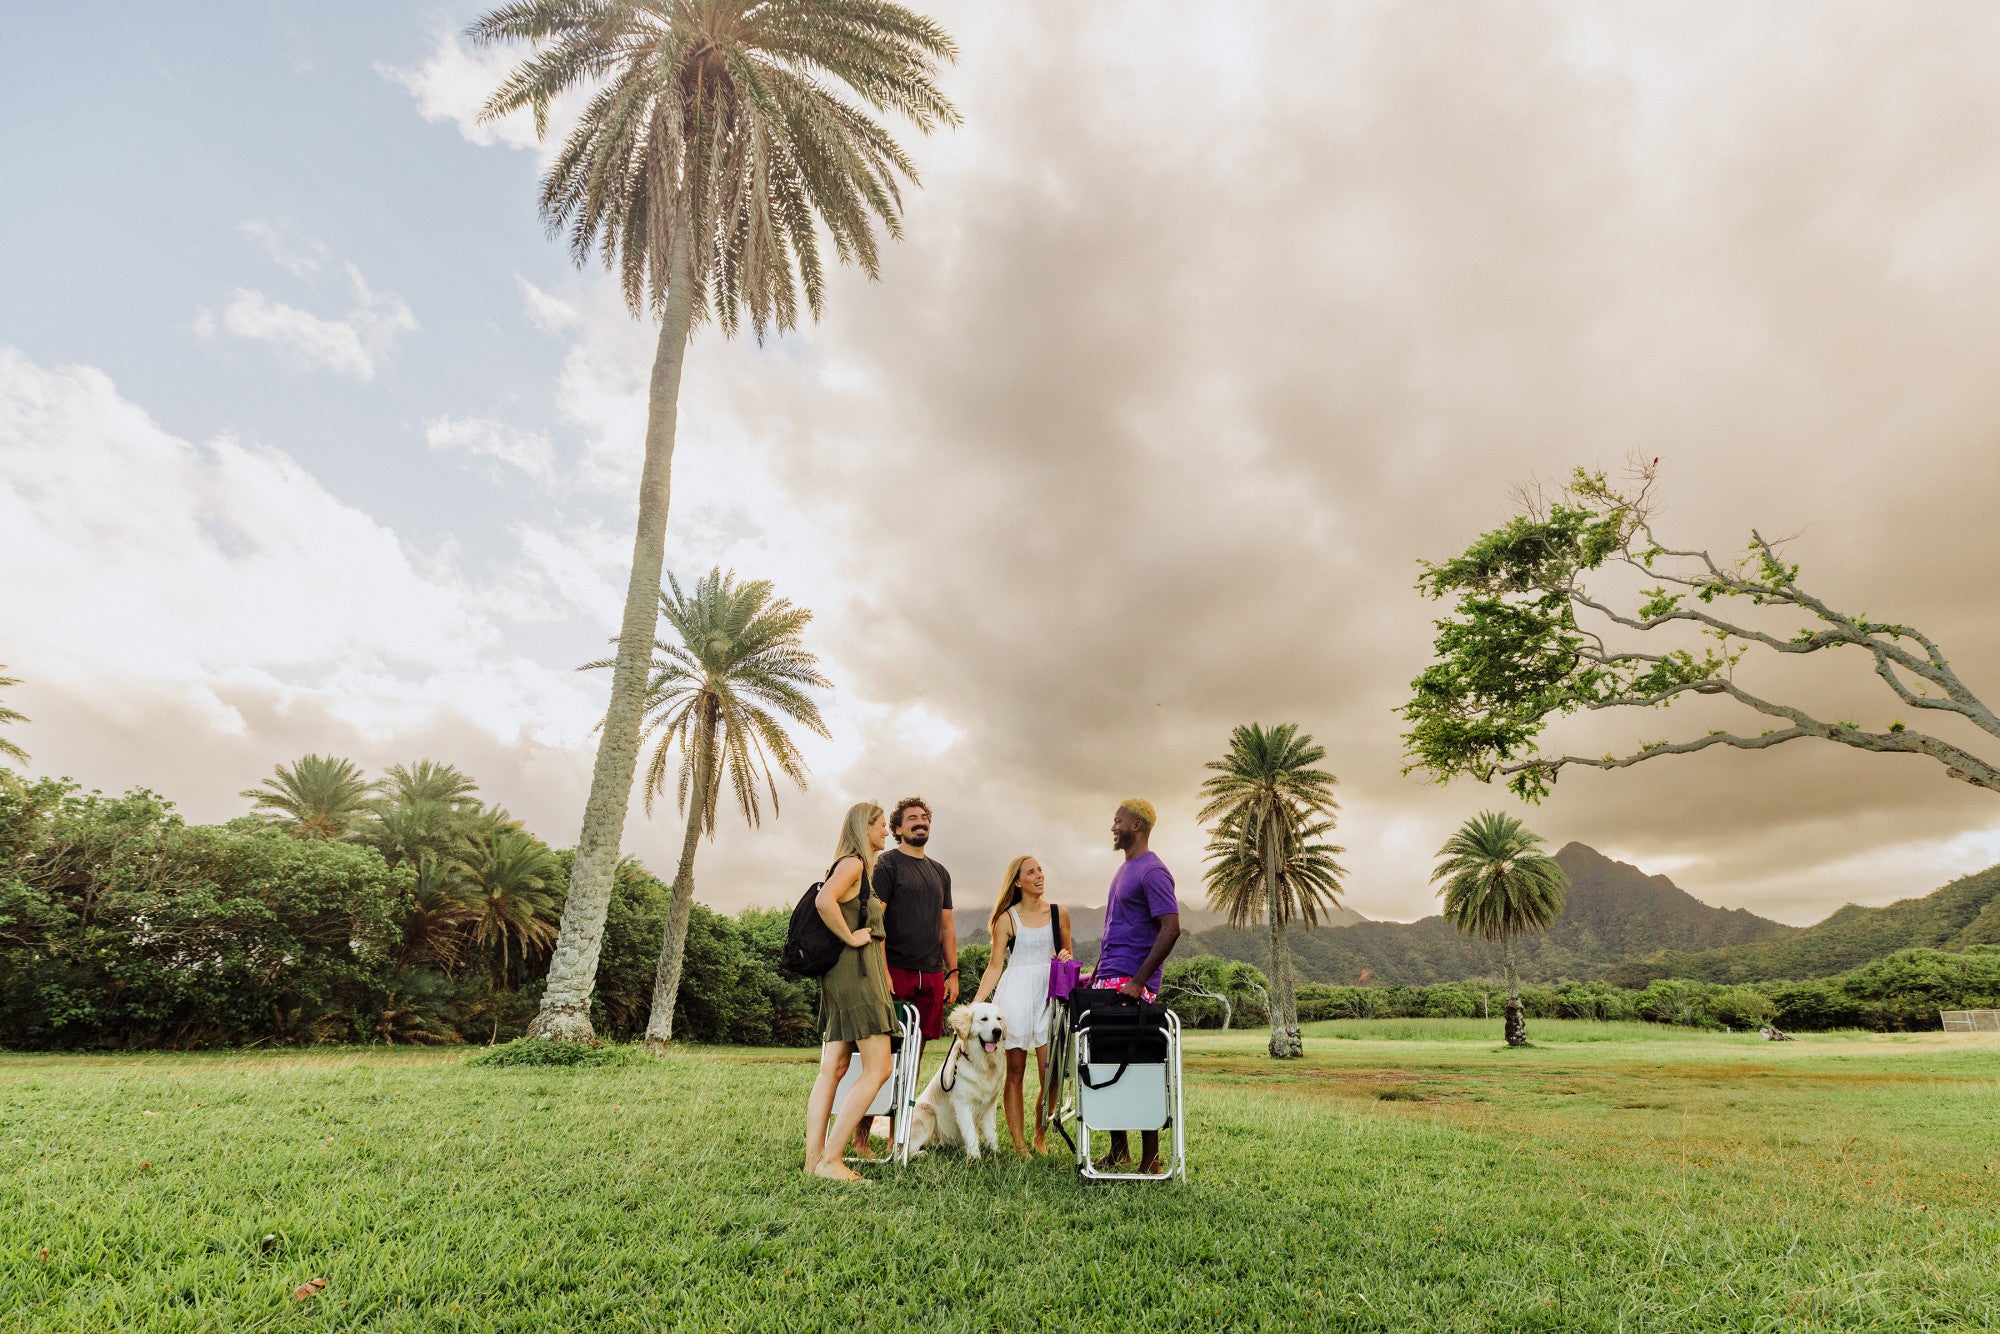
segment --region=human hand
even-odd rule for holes
[[[1073,953],[1068,949],[1062,949],[1055,957],[1061,960],[1068,961],[1073,960]]]
[[[858,929],[849,937],[849,944],[857,948],[864,947],[871,943],[873,939],[872,933],[866,929]]]
[[[958,977],[950,976],[945,979],[943,991],[943,1004],[948,1005],[955,1004],[959,997],[960,991]]]
[[[1128,980],[1118,988],[1119,994],[1136,999],[1142,999],[1144,989],[1142,979],[1134,978]]]

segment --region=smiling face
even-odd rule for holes
[[[1036,858],[1028,857],[1023,862],[1017,874],[1015,882],[1021,890],[1024,897],[1040,897],[1045,887],[1045,873]]]
[[[1134,844],[1138,837],[1145,832],[1145,826],[1142,820],[1133,812],[1122,806],[1115,811],[1111,826],[1112,841],[1115,848],[1121,851],[1129,850]]]
[[[885,845],[887,838],[887,825],[885,816],[878,813],[868,827],[868,836],[872,850],[879,853]]]
[[[902,812],[895,830],[899,844],[907,846],[922,847],[927,844],[931,827],[931,813],[921,805],[911,805]]]

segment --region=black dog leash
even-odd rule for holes
[[[954,1038],[952,1045],[947,1054],[946,1060],[940,1074],[940,1086],[943,1091],[950,1092],[955,1088],[955,1073],[954,1057],[962,1048],[962,1038]]]

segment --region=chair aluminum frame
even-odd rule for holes
[[[888,1162],[902,1167],[909,1162],[909,1135],[915,1107],[921,1088],[918,1082],[923,1046],[919,1013],[914,1005],[900,1001],[896,1006],[899,1044],[893,1054],[891,1072],[865,1116],[869,1119],[887,1113],[893,1117]],[[844,1093],[858,1077],[859,1060],[857,1051],[851,1056],[848,1069],[837,1086],[830,1117],[837,1121]],[[850,1148],[842,1156],[851,1167],[886,1161],[859,1157]]]
[[[1056,1011],[1051,1023],[1051,1067],[1057,1078],[1049,1116],[1063,1125],[1073,1124],[1078,1176],[1086,1182],[1156,1182],[1186,1180],[1185,1131],[1181,1029],[1179,1017],[1170,1009],[1165,1012],[1168,1056],[1165,1063],[1167,1124],[1160,1128],[1169,1132],[1169,1149],[1160,1173],[1102,1171],[1091,1158],[1091,1128],[1082,1107],[1086,1091],[1081,1072],[1089,1063],[1088,1026],[1079,1031],[1070,1026],[1068,1006],[1052,1001]]]

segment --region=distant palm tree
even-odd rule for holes
[[[476,797],[477,783],[451,765],[422,759],[412,766],[392,766],[377,787],[384,794],[377,802],[377,818],[360,833],[360,840],[376,848],[393,865],[419,862],[425,858],[447,861],[457,858],[482,806]]]
[[[0,758],[10,758],[23,764],[28,763],[30,756],[21,747],[4,736],[0,736]],[[0,704],[0,725],[6,725],[29,722],[29,718],[15,710]],[[5,665],[0,663],[0,689],[21,684],[18,679],[4,675]],[[0,767],[0,782],[10,781],[5,767]]]
[[[556,152],[544,180],[539,208],[550,229],[564,232],[579,266],[598,258],[618,274],[629,309],[661,319],[652,373],[634,549],[606,717],[555,953],[533,1035],[566,1040],[590,1039],[589,1003],[635,767],[663,560],[680,382],[687,343],[695,322],[713,316],[733,336],[745,316],[757,336],[794,327],[802,304],[816,318],[822,309],[826,271],[819,228],[825,227],[836,257],[877,276],[877,227],[900,236],[901,182],[917,180],[913,162],[870,113],[899,113],[924,132],[960,119],[936,79],[957,48],[940,25],[886,0],[513,0],[477,20],[468,31],[476,43],[528,42],[534,51],[502,81],[482,110],[488,119],[530,109],[540,134],[558,97],[584,89],[589,93],[579,124]]]
[[[474,948],[494,961],[496,981],[503,985],[532,951],[540,949],[554,939],[561,896],[557,884],[560,868],[552,851],[499,810],[486,813],[469,839],[461,861],[460,891],[469,910],[469,935]]]
[[[1546,929],[1560,915],[1568,880],[1554,859],[1536,850],[1544,841],[1506,813],[1489,811],[1470,819],[1439,850],[1440,861],[1430,881],[1445,881],[1443,915],[1462,933],[1501,943],[1507,991],[1504,1030],[1507,1045],[1520,1046],[1526,1041],[1513,943],[1519,936]]]
[[[1262,877],[1264,911],[1270,930],[1272,1057],[1286,1060],[1304,1055],[1296,1004],[1296,982],[1286,941],[1287,924],[1301,916],[1312,926],[1337,892],[1340,868],[1329,859],[1337,850],[1314,842],[1333,826],[1335,776],[1314,766],[1325,758],[1325,749],[1291,723],[1268,728],[1251,723],[1235,728],[1227,756],[1206,766],[1212,773],[1200,789],[1207,800],[1198,818],[1218,820],[1210,846],[1212,865],[1208,873],[1211,901],[1232,911],[1232,920],[1252,920],[1252,899],[1243,892],[1247,873]],[[1219,842],[1228,849],[1217,856]]]
[[[273,776],[257,787],[238,794],[253,801],[253,811],[275,826],[303,839],[336,840],[351,839],[362,831],[376,807],[377,785],[365,779],[360,769],[348,758],[307,754],[289,767],[278,765]]]
[[[415,881],[410,905],[401,918],[402,942],[398,957],[405,965],[428,965],[448,974],[461,962],[467,940],[467,925],[483,915],[476,901],[479,892],[459,859],[426,852],[415,859]]]
[[[670,898],[646,1038],[650,1050],[669,1042],[694,891],[694,864],[700,833],[713,836],[724,777],[747,824],[760,825],[763,795],[768,794],[774,816],[779,805],[778,773],[804,791],[807,784],[804,760],[785,728],[787,719],[821,736],[829,735],[808,689],[831,688],[801,637],[813,613],[774,596],[770,581],[737,582],[734,572],[716,568],[685,593],[672,574],[660,610],[677,640],[658,640],[645,702],[644,739],[657,738],[644,786],[647,812],[666,787],[671,754],[679,753],[677,801],[687,820],[682,851]],[[613,666],[605,659],[585,669]]]
[[[388,769],[379,786],[388,802],[412,807],[421,803],[435,803],[463,812],[471,812],[478,808],[476,782],[452,765],[424,758],[411,766],[395,765]]]

